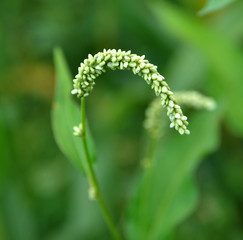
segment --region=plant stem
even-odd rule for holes
[[[158,143],[158,139],[157,138],[153,138],[151,139],[150,137],[149,142],[148,150],[147,157],[146,157],[149,162],[148,164],[151,166],[153,165],[153,161],[155,153],[156,148]]]
[[[88,166],[88,178],[90,185],[91,189],[94,191],[95,195],[95,199],[97,200],[107,225],[114,240],[120,240],[122,239],[119,232],[116,227],[111,216],[102,196],[100,189],[95,172],[94,171],[91,159],[88,148],[86,137],[86,129],[85,108],[85,100],[83,97],[81,100],[81,122],[83,129],[82,139],[83,143]]]
[[[147,207],[146,206],[148,203],[149,196],[151,185],[152,177],[152,173],[154,165],[154,157],[156,148],[158,143],[158,139],[156,138],[153,139],[149,138],[148,149],[146,158],[146,162],[144,172],[144,178],[143,187],[141,191],[141,194],[142,196],[140,200],[140,213],[139,218],[141,227],[146,233],[146,229],[144,227],[145,216],[147,215],[146,211]],[[140,239],[144,239],[145,234],[142,232]]]

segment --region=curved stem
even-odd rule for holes
[[[82,139],[83,143],[88,166],[88,178],[90,185],[91,188],[95,195],[95,199],[97,200],[107,225],[114,240],[120,240],[122,239],[115,225],[107,207],[102,196],[98,182],[94,171],[89,152],[86,137],[86,130],[85,109],[85,100],[83,97],[81,100],[81,122],[83,129]]]

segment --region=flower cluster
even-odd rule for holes
[[[199,109],[214,110],[216,107],[216,102],[211,98],[203,95],[198,92],[194,91],[182,91],[174,93],[174,97],[175,97],[179,104],[184,105],[195,108],[195,109]]]
[[[161,111],[160,104],[160,99],[156,98],[150,104],[145,113],[144,127],[147,131],[150,137],[155,139],[160,137],[163,133],[163,127],[164,129],[162,118],[163,111]],[[216,103],[212,98],[208,97],[205,96],[195,91],[179,91],[181,92],[176,92],[175,91],[174,96],[176,100],[180,105],[184,105],[190,107],[192,107],[196,109],[200,109],[213,110],[216,108]]]
[[[175,128],[180,134],[188,134],[190,133],[187,127],[188,124],[186,115],[184,116],[180,107],[176,102],[172,92],[169,87],[167,83],[164,81],[164,77],[157,72],[157,66],[150,63],[146,60],[144,55],[140,56],[131,53],[131,51],[112,50],[108,50],[104,49],[103,52],[96,53],[93,57],[90,53],[87,59],[85,59],[78,69],[78,73],[75,77],[73,87],[72,94],[77,94],[78,98],[87,97],[92,90],[95,84],[94,80],[101,74],[106,71],[106,68],[114,70],[118,69],[123,70],[132,70],[134,74],[137,74],[143,78],[151,87],[155,92],[156,96],[160,96],[162,106],[167,108],[167,114],[171,122],[170,126]]]
[[[80,122],[79,126],[74,126],[73,129],[73,135],[76,136],[83,137],[83,127],[81,123]]]

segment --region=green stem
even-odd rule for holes
[[[146,221],[145,216],[147,215],[146,211],[147,207],[146,206],[148,203],[150,187],[151,187],[152,175],[154,160],[155,151],[158,143],[158,139],[156,138],[151,139],[150,137],[148,145],[148,149],[146,159],[147,162],[145,166],[146,166],[144,170],[144,182],[141,194],[142,196],[140,202],[140,216],[139,218],[141,226],[145,233],[148,230],[145,228],[144,222]],[[140,239],[144,239],[145,234],[144,235],[143,231]]]
[[[156,138],[150,138],[149,141],[149,143],[147,157],[148,162],[149,160],[149,165],[151,166],[153,165],[153,161],[155,153],[156,148],[158,143],[158,139]]]
[[[94,191],[95,195],[95,199],[97,200],[107,225],[114,240],[120,240],[122,239],[115,225],[107,207],[102,196],[98,182],[94,171],[89,152],[86,137],[86,129],[85,108],[85,100],[83,97],[81,100],[81,122],[83,129],[82,139],[83,143],[88,166],[88,175],[90,186]]]

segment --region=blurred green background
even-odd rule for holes
[[[158,69],[165,77],[172,90],[196,90],[204,94],[215,98],[218,105],[217,130],[211,134],[217,139],[215,146],[200,155],[200,160],[195,165],[192,173],[197,186],[197,199],[191,210],[171,229],[171,234],[162,239],[218,239],[237,240],[243,239],[243,43],[243,1],[213,1],[175,0],[171,1],[113,0],[48,0],[1,0],[0,5],[0,240],[25,240],[46,239],[50,240],[111,239],[96,203],[88,200],[88,185],[82,174],[65,158],[55,142],[52,131],[50,114],[54,93],[55,74],[53,60],[53,48],[58,45],[62,48],[73,76],[77,74],[77,69],[80,63],[89,53],[93,54],[106,48],[129,50],[139,55],[145,54],[147,59],[153,64],[158,65]],[[127,71],[108,71],[99,78],[94,91],[87,101],[87,113],[98,153],[97,172],[106,201],[117,222],[121,225],[127,217],[126,208],[136,188],[135,182],[140,172],[147,137],[142,126],[146,108],[155,95],[140,78]],[[204,132],[212,122],[208,121],[193,127]],[[165,139],[175,135],[172,129],[167,131]],[[197,142],[203,141],[198,137],[187,151],[193,149]],[[188,112],[190,123],[190,117],[194,113]],[[181,202],[182,207],[188,203]],[[163,158],[160,163],[163,169]]]

